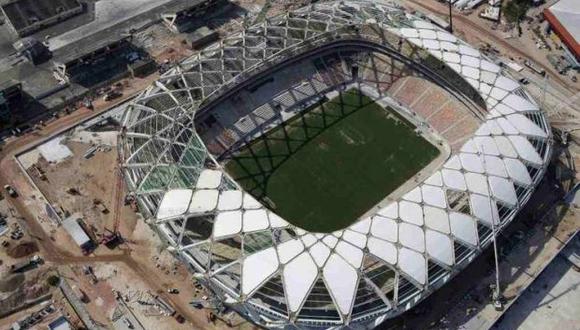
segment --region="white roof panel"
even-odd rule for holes
[[[465,181],[464,176],[460,171],[444,169],[443,171],[442,169],[443,180],[446,186],[447,186],[454,189],[462,191],[465,191],[467,188]]]
[[[188,209],[189,205],[193,192],[192,190],[186,189],[176,189],[174,190],[170,190],[165,193],[157,211],[157,219],[160,220],[177,216],[184,214]]]
[[[238,190],[230,190],[226,191],[221,191],[218,204],[218,210],[222,211],[231,210],[235,210],[241,208],[242,204],[242,192]]]
[[[213,228],[213,232],[214,238],[219,238],[236,234],[240,232],[242,228],[242,211],[229,211],[219,213],[216,217]]]
[[[286,296],[289,308],[291,312],[297,312],[300,308],[316,279],[318,275],[318,268],[308,253],[302,253],[284,267],[283,275]]]
[[[416,28],[420,29],[437,30],[437,27],[436,27],[432,24],[426,21],[422,20],[415,20],[412,23]]]
[[[506,134],[511,135],[515,135],[519,134],[519,131],[505,118],[497,118],[496,121],[497,123]]]
[[[459,40],[454,36],[451,34],[447,32],[437,31],[437,36],[439,40],[452,42],[455,43]]]
[[[365,248],[367,239],[366,235],[350,230],[345,230],[344,235],[343,233],[342,239],[360,248]]]
[[[317,242],[317,237],[312,234],[307,234],[301,237],[302,241],[305,245],[307,248],[311,246]]]
[[[401,32],[406,38],[417,38],[419,37],[419,33],[417,29],[407,28],[403,28],[402,27]]]
[[[481,64],[481,69],[484,70],[495,73],[499,73],[501,70],[501,68],[497,65],[493,63],[486,60],[487,59],[482,59]]]
[[[539,110],[537,106],[531,103],[527,100],[515,94],[509,94],[502,102],[504,103],[511,108],[517,111],[535,111]]]
[[[356,270],[353,268],[341,258],[334,254],[330,258],[324,267],[323,272],[329,292],[330,292],[339,310],[342,314],[346,314],[350,313],[354,301],[356,288],[358,283],[358,276]]]
[[[489,195],[486,179],[487,177],[481,174],[473,173],[466,173],[465,176],[466,181],[467,185],[469,191],[485,195]]]
[[[193,214],[198,213],[204,213],[213,211],[217,206],[219,195],[219,190],[196,190],[193,194],[189,207],[188,212]]]
[[[398,217],[398,203],[394,202],[381,209],[377,212],[377,214],[382,216],[394,219]]]
[[[461,59],[461,58],[457,53],[447,52],[444,51],[443,54],[443,59],[445,62],[456,63],[460,63]],[[459,71],[461,70],[457,70],[455,71]]]
[[[515,110],[503,103],[499,103],[493,107],[493,110],[498,112],[502,115],[506,115],[515,113]]]
[[[304,245],[302,243],[299,239],[293,239],[282,243],[277,246],[278,253],[281,263],[285,264],[301,253],[304,249]]]
[[[539,127],[529,119],[523,115],[519,114],[513,114],[506,117],[510,123],[522,133],[526,135],[529,135],[543,138],[547,138],[547,133]]]
[[[515,181],[525,186],[532,184],[532,180],[528,171],[525,165],[520,161],[516,159],[505,158],[504,161],[506,167],[510,177]]]
[[[248,295],[256,289],[269,277],[277,271],[278,267],[278,259],[274,248],[271,247],[251,255],[246,258],[243,263],[242,278],[242,294]]]
[[[442,176],[440,171],[433,173],[426,181],[425,179],[425,183],[430,185],[437,186],[441,187],[443,184]]]
[[[463,44],[459,46],[459,52],[463,55],[467,55],[476,57],[480,57],[480,52],[469,46],[464,44]]]
[[[429,205],[445,208],[447,204],[446,203],[446,199],[444,191],[440,188],[427,185],[423,185],[421,188],[424,202]]]
[[[512,183],[506,179],[493,176],[488,177],[493,196],[497,199],[508,205],[514,206],[517,205],[517,196]]]
[[[415,188],[403,196],[403,199],[414,202],[419,203],[421,203],[422,202],[422,198],[421,191],[420,187],[417,187]]]
[[[503,89],[502,89],[495,87],[491,90],[490,96],[494,98],[499,101],[503,100],[508,94],[508,92]]]
[[[453,43],[445,41],[441,41],[440,44],[442,49],[446,51],[455,52],[457,52],[459,48],[455,43]]]
[[[405,248],[400,248],[399,250],[398,265],[401,270],[408,275],[417,282],[423,286],[426,282],[427,271],[426,268],[426,261],[423,255],[409,249]]]
[[[331,235],[326,235],[322,240],[325,244],[331,248],[334,248],[338,242],[338,239],[335,237]]]
[[[487,71],[482,71],[481,74],[481,80],[490,86],[493,86],[498,75],[494,73]],[[489,92],[490,91],[486,92],[489,93]],[[486,60],[481,60],[484,61]]]
[[[450,223],[451,231],[455,237],[466,243],[467,243],[473,246],[477,246],[478,240],[477,232],[476,223],[472,217],[462,213],[452,212],[449,214],[450,219]]]
[[[370,216],[366,218],[361,220],[350,226],[350,229],[363,234],[367,234],[368,233],[370,229],[371,223],[372,222]]]
[[[461,163],[458,156],[457,155],[453,155],[444,165],[444,167],[449,169],[460,170],[461,168]]]
[[[433,50],[440,50],[440,45],[439,41],[430,39],[422,39],[424,47]]]
[[[475,68],[479,68],[480,63],[480,59],[477,57],[470,56],[466,55],[462,56],[461,57],[461,64]]]
[[[426,244],[426,248],[428,255],[432,258],[449,266],[453,265],[454,261],[453,251],[454,251],[453,245],[451,239],[447,236],[438,232],[430,230],[426,230],[425,237]]]
[[[268,215],[270,222],[270,226],[273,228],[280,228],[285,227],[289,225],[286,221],[276,214],[270,211],[268,211]]]
[[[483,173],[484,171],[482,160],[480,156],[478,155],[465,153],[461,153],[459,157],[460,157],[461,163],[463,167],[466,171],[479,173]]]
[[[493,222],[497,222],[499,218],[498,210],[496,205],[489,197],[475,194],[470,195],[470,203],[472,214],[490,227],[492,226]]]
[[[501,75],[497,78],[495,85],[500,88],[507,91],[512,91],[520,87],[518,83],[511,79]]]
[[[492,175],[503,177],[507,177],[507,172],[506,172],[504,164],[501,158],[498,157],[485,155],[484,160],[486,172]]]
[[[259,210],[248,210],[244,212],[243,217],[243,228],[244,232],[249,232],[267,229],[269,227],[269,223],[266,210],[261,209]]]
[[[497,136],[495,137],[494,138],[498,149],[503,156],[508,157],[514,158],[518,156],[518,153],[517,153],[509,139],[503,136]]]
[[[340,241],[334,250],[338,253],[355,268],[359,268],[362,264],[363,254],[362,250],[350,244],[343,241]]]
[[[400,201],[399,204],[399,211],[400,217],[403,221],[418,225],[423,225],[423,215],[421,206],[418,204],[406,201]]]
[[[368,243],[369,252],[373,254],[391,265],[395,265],[397,262],[397,250],[394,244],[378,239],[370,237]]]
[[[398,231],[397,226],[397,222],[391,219],[385,218],[379,216],[375,216],[377,217],[373,217],[371,229],[371,234],[379,238],[393,242],[397,242],[397,235]]]
[[[480,77],[480,70],[472,67],[464,66],[462,69],[462,73],[469,78],[478,81]],[[473,87],[478,87],[480,83],[476,83],[478,84]]]
[[[244,193],[243,200],[243,208],[246,209],[257,209],[262,208],[262,206],[260,202],[255,199],[252,195],[248,193]]]
[[[433,207],[426,206],[424,207],[425,219],[425,223],[426,227],[445,233],[450,233],[449,221],[447,211],[445,210]]]
[[[196,184],[197,189],[217,189],[221,183],[222,175],[223,175],[221,171],[206,169],[204,169],[200,174]]]
[[[420,227],[413,225],[405,223],[401,223],[399,226],[399,242],[404,246],[410,248],[419,252],[424,252],[424,232]]]
[[[431,29],[421,29],[419,30],[420,38],[423,39],[437,39],[437,35],[436,32]]]
[[[536,150],[532,145],[525,137],[519,136],[508,136],[509,140],[511,141],[513,145],[515,150],[517,151],[521,158],[531,163],[539,166],[543,165],[543,160],[538,154]]]
[[[316,263],[319,267],[322,267],[330,255],[331,254],[331,250],[324,244],[322,242],[318,242],[309,249],[310,253]]]

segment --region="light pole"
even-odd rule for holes
[[[451,0],[447,0],[449,8],[449,32],[452,33],[453,33],[453,26],[452,9],[452,2]]]
[[[492,301],[495,309],[499,311],[503,309],[503,305],[501,301],[501,295],[499,273],[499,264],[496,235],[497,237],[497,228],[494,209],[493,206],[493,201],[492,192],[488,177],[486,176],[485,180],[489,196],[489,204],[491,217],[492,229],[492,238],[494,254],[495,270],[495,287],[492,296]],[[474,139],[474,143],[477,149],[478,154],[481,159],[483,166],[485,172],[486,170],[486,162],[484,154],[482,149],[478,142]]]

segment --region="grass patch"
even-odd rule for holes
[[[243,188],[268,205],[278,214],[291,223],[304,229],[315,232],[330,232],[347,227],[438,156],[439,150],[414,132],[415,127],[403,119],[392,109],[386,110],[356,89],[352,89],[331,100],[300,114],[254,141],[235,154],[226,165],[226,169]]]

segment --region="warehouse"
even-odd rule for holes
[[[544,11],[544,15],[553,30],[559,37],[565,46],[568,57],[574,62],[577,67],[580,66],[580,2],[576,0],[560,0],[552,6],[548,8]]]

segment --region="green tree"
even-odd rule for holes
[[[517,22],[524,18],[528,10],[532,4],[532,0],[510,0],[505,4],[504,9],[504,15],[508,21],[512,23]]]

